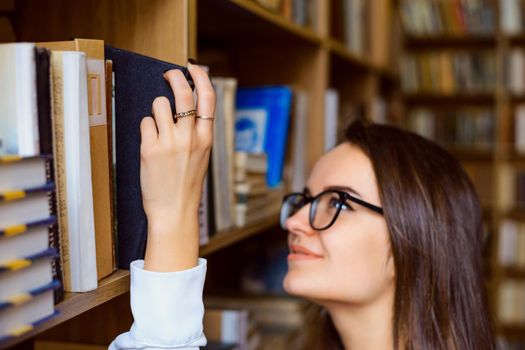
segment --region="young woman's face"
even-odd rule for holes
[[[309,226],[309,211],[311,205],[307,205],[286,221],[286,227],[288,231],[288,242],[291,253],[288,258],[288,271],[284,281],[284,287],[288,293],[306,298],[318,303],[339,302],[357,304],[366,304],[372,302],[394,288],[394,265],[390,250],[389,236],[384,216],[352,202],[347,202],[333,225],[326,230],[316,231]],[[329,188],[345,189],[344,191],[369,203],[381,207],[375,175],[369,158],[357,147],[345,142],[323,156],[316,164],[307,184],[307,188],[312,197]]]

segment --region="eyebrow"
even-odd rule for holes
[[[346,186],[340,186],[336,185],[334,186],[328,186],[323,189],[324,190],[337,190],[347,192],[355,195],[361,198],[363,197],[354,189],[350,187]],[[305,187],[304,190],[305,193],[311,195],[311,192],[308,187]]]

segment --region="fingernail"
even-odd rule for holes
[[[198,65],[198,64],[197,60],[196,60],[192,58],[188,58],[188,62],[193,65]]]

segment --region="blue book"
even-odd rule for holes
[[[236,134],[236,150],[255,154],[266,153],[268,161],[268,171],[266,177],[267,184],[271,189],[281,185],[284,164],[293,93],[290,87],[282,86],[270,86],[255,88],[238,88],[236,105],[237,111],[235,130]]]

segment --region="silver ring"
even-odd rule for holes
[[[196,118],[202,119],[211,120],[215,119],[215,117],[211,117],[199,115],[196,115]]]

